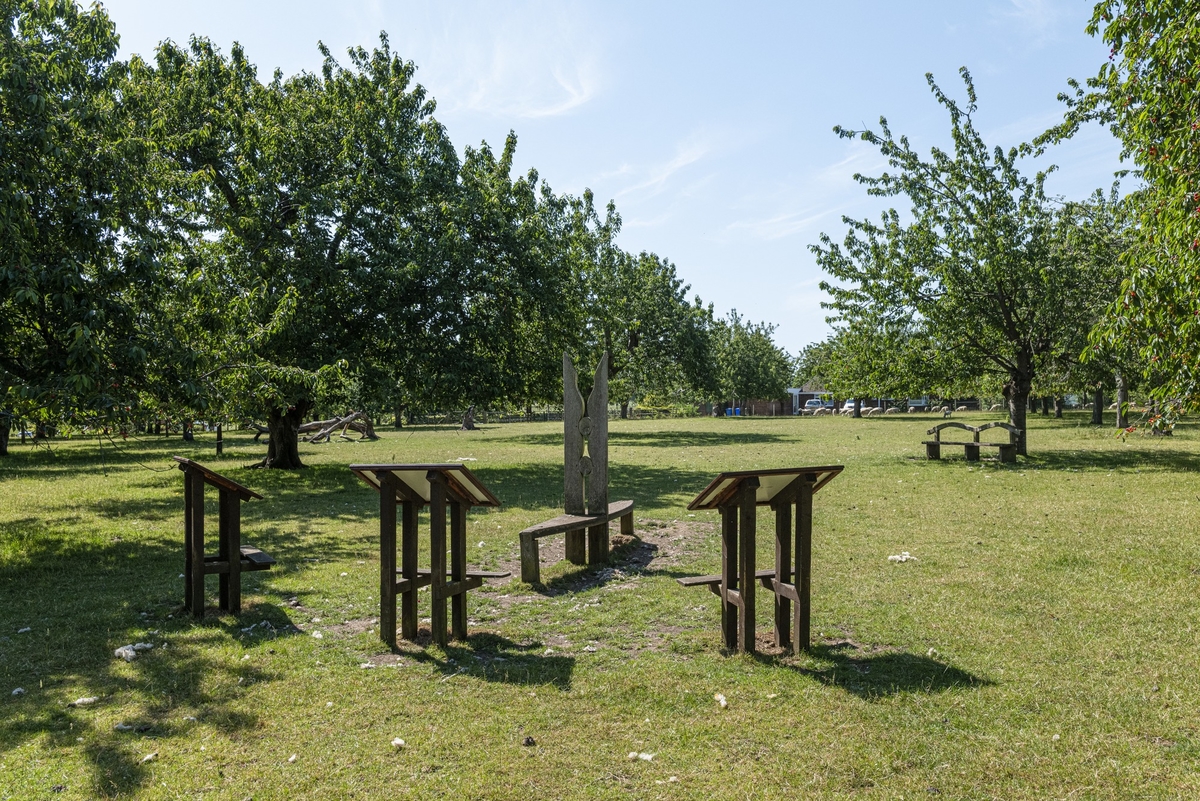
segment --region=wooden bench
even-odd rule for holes
[[[615,519],[620,519],[620,533],[627,536],[633,536],[633,513],[634,503],[631,499],[609,503],[607,514],[591,515],[564,514],[522,530],[520,536],[521,580],[531,584],[540,582],[539,546],[537,542],[539,538],[561,533],[566,533],[567,558],[575,564],[584,564],[586,551],[586,562],[591,565],[607,561],[608,547],[608,524]]]
[[[941,458],[941,445],[964,446],[966,461],[980,461],[980,447],[997,447],[1000,462],[1015,463],[1016,459],[1017,440],[1022,431],[1005,422],[990,422],[977,427],[953,421],[940,424],[928,430],[926,434],[933,435],[934,439],[924,441],[928,459],[937,460]],[[949,428],[958,428],[972,433],[973,437],[972,441],[948,441],[940,439],[942,431]],[[980,434],[992,428],[999,428],[1005,430],[1009,437],[1008,442],[984,442],[980,440]]]
[[[240,504],[243,500],[262,499],[261,495],[189,459],[176,456],[175,460],[185,475],[185,593],[184,606],[196,617],[204,616],[204,576],[214,574],[219,575],[219,608],[234,615],[241,612],[241,572],[270,569],[277,561],[256,547],[241,544]],[[219,490],[218,525],[218,554],[205,555],[204,491],[207,484]]]

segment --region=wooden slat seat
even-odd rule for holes
[[[677,581],[681,586],[689,587],[694,586],[705,586],[715,594],[719,594],[719,586],[722,578],[720,574],[712,574],[714,575],[695,576],[678,578]],[[768,578],[775,579],[775,573],[774,569],[764,569],[755,571],[755,578],[761,581]]]
[[[259,549],[252,546],[245,545],[240,547],[240,572],[263,570],[269,569],[277,563],[275,559]],[[229,573],[229,562],[220,554],[204,556],[204,571],[205,575],[224,574]]]
[[[537,539],[555,534],[566,533],[570,537],[572,533],[602,527],[606,532],[609,522],[619,518],[621,533],[628,536],[633,536],[633,517],[634,501],[628,500],[610,502],[607,514],[585,515],[564,514],[526,528],[520,532],[521,564],[522,581],[533,584],[540,582],[540,569]]]
[[[989,422],[977,427],[954,421],[950,421],[933,427],[926,432],[935,439],[921,442],[926,448],[927,459],[936,460],[941,459],[940,450],[942,445],[958,446],[964,448],[966,461],[978,461],[981,447],[997,447],[1000,461],[1011,463],[1016,461],[1017,440],[1022,431],[1007,423],[1000,421]],[[980,442],[981,433],[993,428],[1003,428],[1008,434],[1009,438],[1007,442]],[[973,441],[950,441],[941,439],[942,431],[951,428],[965,430],[973,435]]]

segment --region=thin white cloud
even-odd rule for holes
[[[406,48],[411,49],[421,67],[420,79],[440,99],[440,117],[463,112],[478,113],[508,119],[541,118],[565,115],[587,104],[603,90],[603,32],[590,18],[590,12],[574,4],[537,2],[518,6],[484,3],[427,16],[424,20],[408,20],[402,33]]]
[[[642,199],[654,196],[662,192],[671,178],[689,166],[702,160],[712,152],[713,146],[706,136],[694,136],[677,144],[675,155],[668,160],[651,166],[643,170],[630,170],[625,174],[633,174],[639,178],[636,182],[617,191],[615,195],[617,199],[632,196]],[[626,172],[623,167],[621,172]]]
[[[1001,21],[1012,22],[1019,26],[1027,37],[1028,44],[1036,47],[1041,46],[1057,38],[1059,25],[1064,12],[1053,0],[1009,0],[994,12]]]
[[[778,199],[776,207],[756,216],[737,220],[725,226],[725,234],[767,241],[775,240],[811,231],[815,233],[817,223],[861,204],[865,191],[853,178],[855,173],[876,174],[885,168],[886,162],[876,149],[864,143],[851,142],[848,155],[808,176],[799,178],[774,194]]]

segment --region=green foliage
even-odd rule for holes
[[[1123,143],[1123,156],[1135,164],[1134,172],[1145,184],[1127,197],[1129,212],[1137,224],[1122,259],[1125,280],[1098,341],[1118,351],[1138,350],[1142,369],[1159,398],[1178,400],[1191,409],[1200,407],[1200,364],[1196,357],[1200,340],[1200,177],[1200,21],[1191,5],[1159,0],[1107,0],[1096,5],[1087,32],[1101,36],[1111,47],[1110,58],[1084,86],[1072,79],[1073,94],[1060,96],[1070,106],[1065,122],[1045,134],[1041,141],[1053,141],[1070,135],[1089,119],[1106,124]]]
[[[833,320],[876,330],[902,325],[939,356],[944,383],[960,385],[980,382],[990,374],[1002,380],[1012,422],[1023,429],[1024,406],[1040,361],[1057,350],[1068,333],[1083,325],[1079,316],[1088,276],[1054,246],[1055,216],[1044,193],[1044,172],[1028,180],[1018,169],[1019,150],[990,150],[972,124],[977,98],[966,68],[961,71],[968,97],[965,108],[949,97],[927,76],[932,92],[950,116],[953,152],[933,148],[927,160],[915,153],[906,137],[894,138],[885,118],[880,120],[881,133],[834,128],[839,137],[861,139],[878,147],[894,170],[878,177],[854,176],[875,197],[907,196],[911,204],[909,221],[893,208],[878,223],[846,219],[849,230],[841,247],[824,234],[813,249],[818,261],[837,283],[824,282],[821,287],[832,295]],[[913,385],[912,381],[896,380],[897,385]]]
[[[716,352],[716,383],[718,399],[752,399],[775,400],[784,396],[792,375],[792,360],[784,350],[776,346],[772,338],[776,326],[765,323],[752,323],[739,315],[735,309],[726,318],[716,320],[713,333]]]
[[[118,43],[114,27],[100,6],[84,11],[68,0],[26,0],[0,5],[0,206],[0,364],[0,406],[7,400],[29,414],[53,415],[74,412],[89,415],[115,415],[135,399],[144,372],[150,335],[140,314],[156,300],[159,289],[156,263],[128,240],[138,234],[137,210],[151,191],[145,179],[145,144],[132,128],[116,93],[124,66],[113,61]]]

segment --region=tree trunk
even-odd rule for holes
[[[1009,406],[1009,423],[1020,431],[1016,438],[1016,454],[1023,456],[1027,456],[1027,411],[1035,410],[1032,406],[1033,401],[1030,395],[1033,376],[1033,355],[1026,352],[1019,352],[1016,358],[1016,369],[1011,373],[1003,388],[1003,394]]]
[[[268,412],[267,425],[269,436],[267,455],[261,466],[276,469],[299,469],[304,467],[298,454],[299,426],[312,404],[300,402],[284,411],[274,407]]]
[[[403,422],[402,418],[403,416],[404,406],[398,403],[395,406],[394,428],[398,430],[403,429]]]
[[[852,416],[854,418],[862,418],[861,410],[862,404],[862,399],[855,397],[854,402]]]
[[[185,441],[194,441],[194,435],[192,422],[188,422],[183,425],[182,439]]]
[[[629,404],[629,400],[622,400],[620,408],[620,419],[628,419]]]
[[[1028,396],[1028,411],[1037,413],[1037,399],[1032,396]]]
[[[1054,417],[1060,420],[1063,416],[1063,404],[1064,402],[1062,397],[1057,396],[1053,398]]]
[[[1042,396],[1040,399],[1040,410],[1042,416],[1049,416],[1049,401],[1050,399],[1046,396]]]
[[[1117,415],[1116,424],[1117,428],[1123,429],[1128,427],[1128,389],[1126,381],[1124,377],[1121,373],[1117,373],[1115,377],[1117,389],[1116,395],[1117,409]]]
[[[461,431],[471,431],[478,430],[474,420],[474,406],[472,405],[467,410],[462,420],[460,428]]]
[[[1093,389],[1093,403],[1091,425],[1103,426],[1104,391],[1102,386]]]
[[[221,423],[218,423],[216,427],[216,455],[223,455],[223,427]]]
[[[12,419],[12,415],[6,412],[0,411],[0,456],[7,456],[9,443]]]

